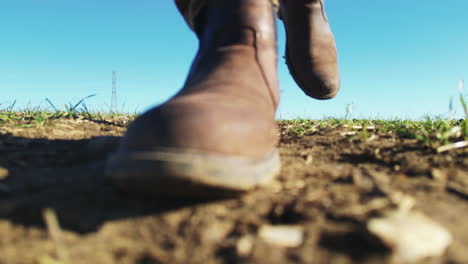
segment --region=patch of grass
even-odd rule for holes
[[[379,121],[379,131],[391,132],[395,132],[399,137],[413,139],[417,140],[429,147],[434,148],[464,139],[466,135],[462,131],[462,127],[459,121],[436,118],[428,118],[423,121],[398,120],[392,121],[384,121],[382,125]]]
[[[373,134],[392,133],[401,138],[415,139],[428,147],[435,148],[447,144],[468,139],[468,123],[467,119],[461,120],[450,120],[438,118],[427,118],[423,121],[401,120],[381,120],[355,119],[351,120],[335,118],[330,118],[321,120],[308,120],[304,119],[284,120],[278,122],[283,134],[301,137],[315,134],[321,130],[346,129],[350,131],[354,131],[357,136],[364,140],[369,139]],[[126,126],[137,117],[137,114],[110,113],[96,112],[89,111],[85,106],[81,109],[67,109],[67,111],[56,111],[54,112],[37,109],[30,109],[22,111],[11,111],[11,109],[0,110],[0,124],[8,123],[20,127],[37,127],[46,125],[53,120],[62,119],[85,120]]]
[[[313,121],[302,119],[298,119],[296,120],[292,120],[286,121],[285,120],[283,124],[279,123],[287,130],[287,133],[295,135],[299,137],[306,135],[309,135],[314,133],[318,130],[317,123],[316,125]]]
[[[0,124],[9,124],[20,127],[38,127],[47,125],[50,122],[54,120],[64,119],[81,120],[87,120],[96,122],[120,125],[126,125],[133,121],[137,116],[137,114],[113,113],[94,112],[86,111],[75,111],[71,112],[61,111],[53,112],[37,109],[32,110],[27,110],[12,112],[4,110],[0,110]]]
[[[14,101],[11,105],[4,109],[0,109],[0,124],[8,123],[20,127],[33,127],[44,126],[51,121],[61,119],[86,120],[103,123],[107,123],[126,126],[139,115],[135,113],[131,114],[112,112],[108,113],[104,112],[100,112],[90,111],[86,105],[85,100],[96,95],[90,95],[83,98],[74,104],[69,104],[64,106],[64,110],[60,110],[47,98],[44,100],[49,104],[53,111],[41,109],[42,108],[37,107],[16,111],[13,110],[17,101]]]
[[[382,133],[393,133],[400,138],[415,139],[430,148],[436,148],[445,145],[463,140],[468,140],[468,107],[461,91],[460,94],[460,100],[465,117],[463,120],[444,119],[439,117],[433,118],[428,117],[424,120],[420,121],[405,120],[361,119],[350,119],[351,106],[347,106],[347,113],[345,118],[327,118],[320,120],[309,120],[305,119],[283,120],[278,122],[283,135],[301,137],[314,134],[320,131],[338,129],[344,130],[348,129],[354,137],[358,137],[363,140],[369,140]],[[20,127],[34,127],[47,125],[50,121],[60,119],[85,120],[126,126],[136,118],[138,114],[127,114],[112,112],[94,112],[89,110],[84,101],[96,95],[90,95],[83,98],[74,104],[69,104],[64,106],[64,110],[59,110],[49,99],[45,99],[53,111],[34,108],[18,111],[14,111],[16,100],[9,106],[0,111],[0,124],[8,123]]]
[[[465,116],[465,118],[462,123],[463,131],[465,140],[468,140],[468,109],[467,104],[464,98],[462,93],[460,93],[460,100]]]
[[[450,120],[439,118],[427,118],[423,121],[401,120],[384,120],[354,119],[352,120],[331,118],[322,120],[308,120],[300,119],[279,121],[279,125],[282,130],[282,134],[293,135],[299,137],[307,135],[311,135],[323,129],[347,129],[363,140],[367,140],[374,135],[389,133],[393,133],[400,138],[415,139],[427,147],[434,148],[451,143],[466,139],[468,134],[466,130],[467,129],[466,120]]]

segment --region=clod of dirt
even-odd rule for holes
[[[434,180],[440,183],[445,185],[447,181],[448,176],[446,171],[439,169],[434,168],[434,169],[431,170],[431,175]]]
[[[38,259],[38,264],[64,264],[63,262],[56,260],[48,256],[43,256]]]
[[[468,173],[460,170],[454,170],[450,171],[449,179],[447,185],[447,189],[451,192],[455,193],[462,197],[466,199],[468,198]]]
[[[278,226],[265,225],[260,228],[259,233],[259,237],[263,239],[266,242],[272,245],[283,247],[296,247],[302,244],[304,235],[301,227],[297,226],[278,225]]]
[[[421,213],[401,210],[389,212],[385,217],[372,219],[368,223],[368,229],[383,241],[388,247],[392,249],[396,258],[400,261],[405,263],[419,260],[428,257],[434,257],[441,256],[452,241],[452,236],[447,230],[430,219]]]
[[[223,222],[224,223],[215,222],[209,226],[202,231],[201,234],[201,240],[205,243],[217,243],[223,240],[228,234],[232,229],[233,227],[231,223]]]

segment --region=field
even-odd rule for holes
[[[413,240],[403,248],[372,231],[372,220],[384,218],[396,209],[417,212],[435,225],[451,234],[451,243],[441,256],[419,259],[415,263],[468,263],[468,148],[450,144],[467,140],[466,125],[463,120],[388,121],[380,120],[303,120],[279,121],[281,140],[279,145],[282,161],[282,170],[277,181],[268,186],[231,199],[212,201],[178,201],[132,196],[116,191],[103,176],[104,163],[107,155],[114,150],[132,116],[77,113],[0,112],[0,264],[31,263],[45,264],[112,263],[365,263],[401,263],[408,257],[403,253],[433,237]],[[399,235],[419,232],[417,225]]]

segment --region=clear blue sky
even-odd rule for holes
[[[16,99],[18,107],[35,106],[47,107],[44,98],[48,98],[58,106],[68,103],[73,103],[90,94],[98,95],[88,100],[88,106],[95,110],[108,110],[110,105],[112,70],[118,71],[118,99],[120,107],[129,112],[142,111],[166,100],[180,89],[197,48],[197,41],[178,13],[172,0],[141,0],[137,1],[117,0],[0,0],[0,109],[5,108]],[[282,118],[320,118],[326,116],[344,117],[347,104],[352,104],[355,117],[420,118],[427,114],[434,116],[447,114],[450,96],[457,96],[459,79],[468,78],[468,0],[435,1],[379,0],[327,0],[328,16],[337,40],[342,78],[342,90],[337,98],[327,101],[316,101],[305,96],[292,80],[282,58],[279,62],[282,97],[278,116]],[[280,37],[280,55],[284,54],[284,32],[279,21]],[[457,99],[455,105],[459,114],[461,110]]]

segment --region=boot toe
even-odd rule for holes
[[[301,81],[296,81],[305,94],[315,99],[321,100],[325,100],[334,98],[338,94],[340,86],[340,79],[335,79],[321,80],[317,78],[312,77],[310,78],[302,78]]]
[[[296,56],[296,58],[301,58],[296,60],[287,59],[287,64],[292,77],[305,94],[315,99],[324,100],[334,98],[338,93],[340,89],[340,79],[336,63],[322,64],[320,70],[313,70],[314,68],[311,63],[312,59],[307,59],[302,56]]]

